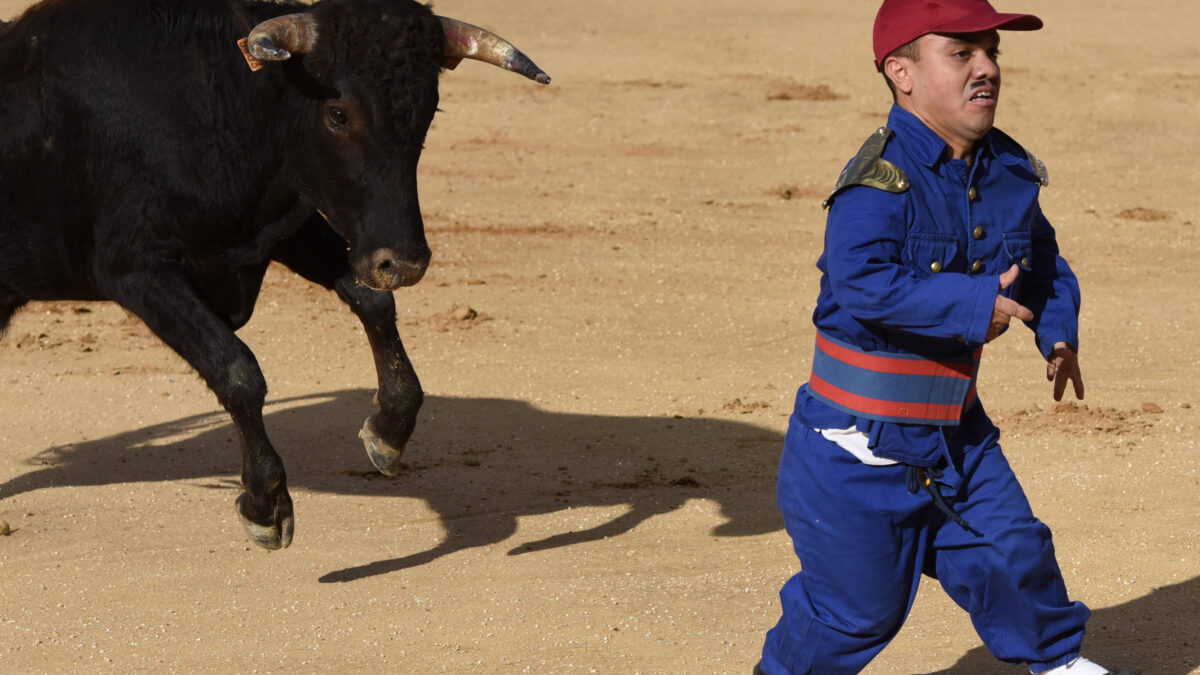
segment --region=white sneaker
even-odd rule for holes
[[[1047,671],[1043,671],[1042,675],[1109,675],[1109,670],[1081,656],[1065,664]]]

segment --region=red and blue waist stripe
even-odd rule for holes
[[[932,359],[918,355],[865,351],[818,331],[811,377],[808,384],[809,393],[829,406],[859,417],[888,422],[937,425],[957,425],[966,409],[976,401],[975,385],[982,348],[967,357]]]

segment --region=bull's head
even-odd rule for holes
[[[546,84],[551,79],[510,43],[483,29],[432,14],[429,9],[414,2],[343,2],[332,0],[314,5],[309,12],[285,15],[258,24],[246,39],[249,52],[259,60],[288,62],[290,76],[307,95],[308,107],[287,134],[296,146],[292,158],[304,197],[350,245],[350,263],[358,279],[374,289],[389,290],[417,283],[426,271],[431,254],[425,239],[417,192],[417,166],[424,139],[438,105],[437,78],[442,67],[453,69],[464,58],[482,60]]]

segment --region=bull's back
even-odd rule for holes
[[[102,297],[100,276],[113,257],[177,259],[186,256],[212,257],[238,241],[265,177],[254,163],[263,115],[246,115],[246,89],[256,86],[236,47],[239,17],[235,6],[223,0],[55,0],[32,7],[0,35],[0,281],[32,299]]]
[[[39,32],[23,31],[20,21],[0,26],[0,283],[24,297],[40,299],[45,297],[87,295],[75,289],[79,286],[76,272],[83,261],[79,253],[86,248],[88,238],[84,232],[67,229],[61,215],[70,203],[79,204],[71,178],[61,164],[62,155],[56,147],[55,127],[59,124],[58,108],[47,97],[45,56]]]

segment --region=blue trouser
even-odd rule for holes
[[[792,417],[780,463],[776,496],[802,567],[781,589],[782,618],[766,636],[761,665],[765,673],[813,673],[824,675],[860,672],[896,635],[911,608],[922,573],[938,579],[951,598],[970,614],[973,625],[992,655],[1004,661],[1029,663],[1036,672],[1063,664],[1078,654],[1089,609],[1069,599],[1055,558],[1049,529],[1037,519],[998,444],[998,431],[980,414],[981,424],[948,433],[948,456],[943,476],[934,483],[949,504],[977,533],[972,533],[947,519],[924,488],[911,493],[907,465],[869,466]]]

